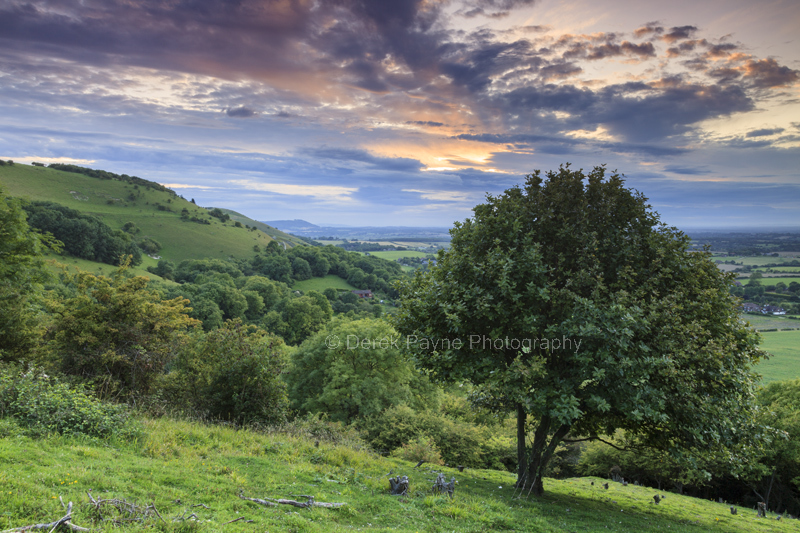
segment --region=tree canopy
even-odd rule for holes
[[[518,412],[518,485],[539,494],[543,491],[542,473],[561,440],[600,439],[620,428],[640,445],[668,450],[675,458],[690,461],[693,453],[720,454],[736,469],[746,461],[735,453],[743,438],[757,442],[761,435],[755,423],[753,364],[761,358],[756,335],[738,317],[736,300],[729,294],[730,276],[720,272],[706,253],[689,251],[689,237],[661,223],[641,194],[624,186],[624,177],[598,166],[586,174],[567,165],[542,177],[539,170],[528,176],[523,187],[514,187],[474,208],[474,217],[453,227],[451,249],[439,252],[438,265],[400,286],[402,307],[394,323],[414,353],[417,363],[443,382],[470,382],[478,386],[485,404]],[[532,433],[530,448],[525,442]]]
[[[26,215],[19,201],[5,196],[4,191],[0,188],[0,361],[11,360],[18,360],[30,354],[42,332],[38,330],[41,325],[36,318],[35,296],[40,293],[41,285],[48,277],[42,254],[42,240],[44,236],[31,231],[26,220]]]

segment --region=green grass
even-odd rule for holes
[[[388,260],[395,261],[403,257],[425,257],[428,255],[436,255],[417,251],[409,250],[405,250],[401,251],[387,251],[367,252],[372,256]]]
[[[98,275],[111,276],[117,268],[107,264],[95,262],[78,258],[60,256],[53,254],[49,254],[47,264],[51,272],[56,274],[62,271],[62,267],[66,267],[68,271],[74,272],[78,270],[92,273]],[[160,281],[169,285],[175,285],[176,282],[162,278],[147,271],[146,266],[156,266],[157,261],[144,255],[142,264],[135,267],[129,267],[128,272],[133,275],[147,277],[154,281]]]
[[[772,271],[771,273],[779,273],[784,272],[789,273],[800,272],[800,266],[781,266],[779,267],[770,267]],[[764,272],[767,270],[763,268],[755,269],[755,271]]]
[[[778,264],[796,259],[795,257],[782,257],[760,256],[753,257],[739,256],[714,256],[713,259],[716,260],[729,261],[733,260],[737,263],[743,263],[743,265],[739,265],[737,266],[750,265],[759,266],[767,264]]]
[[[757,330],[769,329],[800,328],[800,320],[796,320],[790,319],[785,316],[766,315],[756,314],[742,314],[741,316],[743,320],[749,322],[752,327]]]
[[[20,164],[0,167],[0,184],[9,196],[21,197],[33,200],[52,201],[100,218],[113,229],[121,229],[126,222],[133,222],[140,231],[135,238],[151,237],[162,245],[159,256],[177,263],[186,259],[250,257],[254,254],[254,245],[264,246],[274,239],[262,231],[249,231],[244,228],[235,228],[233,220],[224,224],[215,218],[210,225],[182,221],[180,217],[182,209],[187,209],[192,216],[208,219],[208,211],[172,194],[140,186],[137,190],[133,185],[121,181],[97,179],[79,174]],[[277,232],[275,238],[293,243],[298,239]],[[172,211],[159,211],[157,204],[167,207]]]
[[[653,504],[653,495],[666,493],[648,488],[613,483],[605,490],[600,478],[545,479],[545,495],[537,499],[514,491],[514,474],[497,471],[439,468],[447,477],[456,476],[455,499],[430,494],[434,473],[429,467],[413,468],[413,464],[322,441],[315,447],[314,440],[281,433],[270,434],[164,419],[143,421],[145,437],[131,442],[103,441],[74,437],[53,437],[37,440],[17,435],[8,420],[0,420],[0,530],[53,521],[64,515],[58,498],[75,503],[71,522],[81,526],[108,529],[110,524],[98,521],[88,501],[87,490],[96,498],[118,498],[143,506],[153,504],[165,521],[156,517],[124,525],[124,531],[228,532],[279,531],[314,532],[352,531],[447,532],[519,531],[534,532],[610,531],[741,532],[796,531],[796,521],[758,518],[747,508],[732,516],[727,505],[668,493],[660,505]],[[266,507],[238,498],[240,490],[248,497],[304,499],[301,495],[311,495],[321,502],[341,502],[347,505],[338,509],[300,509],[286,505]],[[388,472],[410,476],[410,495],[401,497],[388,495]],[[194,513],[198,521],[175,521]]]
[[[775,285],[780,282],[784,283],[788,286],[791,282],[796,282],[800,283],[800,277],[768,277],[764,276],[766,277],[761,278],[760,282],[762,286]]]
[[[764,383],[800,378],[800,330],[787,331],[763,332],[762,337],[761,348],[773,355],[770,359],[759,363],[758,370],[762,375]],[[788,321],[794,322],[800,326],[800,321]]]
[[[331,287],[337,289],[346,290],[350,291],[356,289],[354,287],[341,278],[335,275],[330,274],[320,278],[312,278],[308,280],[294,282],[291,289],[305,291],[314,290],[320,292],[327,288]]]

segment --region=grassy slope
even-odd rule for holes
[[[762,334],[761,348],[774,355],[771,359],[759,363],[758,370],[762,375],[765,383],[791,379],[800,378],[800,330],[787,331],[767,332]]]
[[[514,475],[508,473],[468,469],[461,473],[445,466],[439,469],[458,481],[454,500],[431,494],[429,487],[436,474],[424,466],[415,470],[412,463],[379,457],[343,447],[280,434],[269,435],[163,419],[145,421],[146,436],[134,442],[102,442],[59,436],[37,441],[15,435],[6,425],[0,445],[0,530],[55,520],[64,515],[57,497],[76,503],[72,523],[94,527],[86,491],[91,490],[96,498],[122,498],[143,506],[153,503],[168,523],[159,525],[158,519],[125,525],[125,531],[135,532],[156,529],[171,531],[295,531],[316,532],[366,530],[421,531],[470,531],[588,532],[668,531],[725,532],[796,531],[796,521],[755,518],[754,511],[741,508],[736,516],[731,515],[727,505],[671,494],[659,505],[653,505],[654,489],[610,483],[608,491],[602,487],[603,479],[587,478],[545,481],[546,495],[538,499],[518,495],[513,488]],[[343,502],[348,505],[339,509],[300,509],[285,505],[269,508],[237,498],[240,489],[248,497],[304,499],[296,495],[313,495],[319,502]],[[388,496],[387,472],[398,474],[409,476],[411,493],[408,497]],[[173,518],[196,513],[200,528],[190,528]],[[255,521],[228,523],[238,518]]]
[[[245,225],[257,228],[279,242],[285,242],[290,247],[304,244],[302,240],[293,235],[282,232],[279,230],[262,222],[251,219],[237,212],[228,209],[220,208],[223,212],[228,214],[234,222],[238,221]]]
[[[116,180],[102,180],[78,174],[19,164],[12,166],[0,166],[0,183],[9,195],[31,199],[52,201],[99,217],[113,229],[119,229],[127,222],[133,222],[141,231],[136,237],[150,236],[163,245],[159,256],[177,263],[185,259],[248,257],[253,255],[253,244],[265,245],[273,239],[265,233],[234,227],[232,222],[224,224],[214,218],[211,225],[180,221],[180,212],[185,207],[194,216],[208,218],[207,211],[185,200],[162,191],[138,189],[142,196],[132,201],[128,199],[129,194],[137,192],[133,186]],[[276,231],[276,238],[292,242],[297,239]],[[156,203],[168,206],[173,212],[157,210]],[[157,263],[147,259],[143,266]],[[243,224],[248,222],[241,216]]]

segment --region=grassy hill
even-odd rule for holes
[[[737,515],[731,515],[728,505],[611,481],[607,490],[599,478],[546,479],[544,497],[532,498],[513,489],[514,474],[498,471],[428,467],[392,458],[382,458],[365,450],[329,441],[309,427],[293,426],[294,431],[265,433],[165,419],[143,419],[141,438],[124,441],[107,441],[78,437],[54,436],[36,440],[19,435],[10,419],[0,419],[0,530],[53,521],[65,515],[58,498],[75,504],[72,523],[86,527],[115,528],[110,521],[101,522],[86,492],[99,499],[124,501],[141,509],[153,505],[146,518],[121,522],[122,531],[238,532],[263,531],[324,532],[342,531],[459,532],[500,531],[557,532],[589,531],[762,532],[797,531],[796,520],[758,519],[752,509],[739,509]],[[238,498],[240,493],[249,498],[282,498],[304,501],[311,495],[319,502],[344,503],[344,507],[303,509],[287,505],[268,507]],[[457,480],[454,499],[432,494],[430,488],[438,471]],[[410,476],[410,495],[389,496],[388,474]],[[138,518],[119,514],[106,504],[102,513],[105,518]],[[658,506],[652,501],[655,494],[667,496]]]
[[[238,214],[226,223],[209,216],[209,211],[172,193],[116,180],[103,180],[76,173],[20,164],[0,167],[0,183],[8,195],[33,200],[51,201],[98,217],[113,229],[121,229],[124,224],[132,221],[140,231],[135,238],[151,237],[163,246],[158,256],[176,263],[186,259],[241,257],[252,257],[254,245],[264,246],[274,239],[290,247],[301,243],[299,239]],[[184,208],[189,216],[209,221],[209,225],[182,220],[181,215]],[[262,229],[254,231],[234,226],[236,222]],[[156,264],[157,260],[145,256],[142,267]]]

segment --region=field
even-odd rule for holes
[[[432,254],[416,251],[410,250],[404,250],[402,251],[389,251],[367,252],[372,256],[388,260],[395,261],[403,257],[419,257],[423,258],[427,256]]]
[[[741,263],[744,265],[739,265],[737,266],[750,265],[760,266],[767,264],[778,264],[791,261],[797,259],[797,253],[792,254],[779,257],[765,256],[723,256],[725,255],[717,256],[712,256],[712,260],[730,261],[732,260],[737,263]]]
[[[336,289],[349,291],[356,289],[354,287],[338,276],[330,274],[322,278],[312,278],[308,280],[294,282],[291,289],[305,291],[314,290],[320,292],[327,288],[331,287]]]
[[[763,332],[762,337],[761,348],[774,355],[769,360],[760,362],[757,370],[762,374],[765,383],[790,379],[800,378],[800,330],[787,331]],[[796,321],[799,325],[800,321]]]
[[[791,282],[796,282],[800,283],[800,277],[768,277],[765,275],[760,281],[762,286],[774,285],[780,282],[784,283],[788,286]],[[736,279],[746,285],[748,277],[741,277]]]
[[[766,315],[754,314],[741,314],[742,319],[750,323],[753,328],[757,330],[770,329],[800,328],[800,320],[789,319],[785,316]]]
[[[143,432],[139,439],[106,442],[86,438],[57,436],[36,440],[17,435],[12,421],[0,419],[0,484],[0,530],[54,521],[65,515],[59,500],[74,503],[72,522],[79,526],[131,532],[158,531],[178,533],[287,531],[308,532],[360,531],[437,532],[524,531],[545,533],[657,531],[692,532],[797,532],[797,522],[791,520],[757,519],[753,510],[741,508],[732,516],[728,505],[671,493],[657,506],[652,497],[664,491],[611,482],[606,490],[600,478],[545,479],[545,496],[536,499],[513,489],[515,475],[499,471],[429,467],[377,455],[309,436],[274,432],[267,434],[165,419],[142,420]],[[100,520],[89,501],[87,490],[96,498],[125,500],[142,508],[153,505],[148,516],[118,527]],[[305,502],[310,495],[318,502],[346,504],[338,508],[299,508],[288,505],[265,506],[239,498],[239,494],[247,498],[285,498]],[[432,494],[430,488],[438,471],[457,480],[454,498]],[[389,496],[389,474],[409,476],[410,492],[407,496]],[[103,516],[125,518],[106,505]]]

